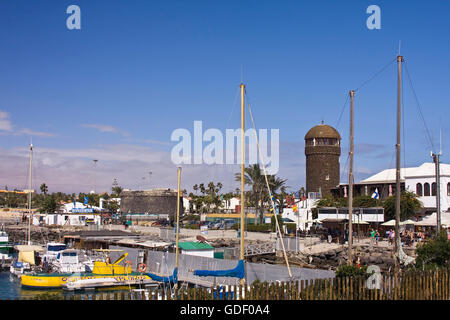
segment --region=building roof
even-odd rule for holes
[[[319,124],[310,129],[305,136],[305,140],[309,139],[318,138],[330,138],[341,139],[340,135],[336,129],[328,125],[324,124]]]
[[[179,247],[183,250],[189,251],[190,250],[211,250],[215,248],[209,244],[205,243],[197,242],[179,242]]]
[[[120,230],[85,230],[83,231],[79,231],[69,232],[64,234],[65,237],[78,237],[82,238],[87,237],[101,237],[99,238],[106,237],[127,237],[134,236],[134,234]]]
[[[407,178],[426,177],[435,177],[435,163],[423,163],[420,167],[400,168],[400,180],[403,181]],[[395,182],[396,178],[396,169],[386,169],[366,179],[363,180],[359,183],[389,182]],[[444,164],[440,163],[440,176],[450,176],[450,164]]]

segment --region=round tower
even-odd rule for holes
[[[340,181],[340,164],[339,159],[341,152],[340,143],[341,137],[337,130],[330,126],[323,123],[311,128],[305,136],[306,173],[306,192],[321,192],[322,195],[329,194],[331,189],[339,185]]]

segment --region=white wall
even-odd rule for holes
[[[407,178],[405,181],[405,186],[406,190],[416,193],[416,187],[417,183],[422,183],[422,194],[424,194],[424,184],[429,182],[430,186],[430,195],[431,193],[432,183],[436,182],[435,177],[417,177],[413,178]],[[450,198],[447,194],[447,185],[450,181],[450,177],[441,177],[440,182],[441,211],[446,211],[450,206]],[[436,196],[423,196],[417,198],[422,202],[424,207],[436,207]]]
[[[183,254],[195,256],[199,256],[203,257],[214,258],[214,250],[191,250],[187,251],[183,250],[180,252]]]
[[[101,221],[101,217],[99,215],[79,214],[75,215],[55,214],[48,214],[48,215],[44,217],[44,223],[48,225],[65,225],[80,226],[84,226],[85,224],[85,220],[88,219],[94,219],[94,224],[100,225]]]
[[[236,205],[239,205],[240,203],[240,202],[239,198],[234,197],[229,200],[223,200],[222,203],[223,204],[222,208],[226,210],[232,210],[234,211],[236,207]]]

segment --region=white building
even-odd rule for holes
[[[184,196],[183,195],[183,200],[184,214],[190,214],[190,204],[192,199],[190,197]]]
[[[418,198],[423,204],[424,208],[436,208],[436,189],[435,163],[425,163],[418,167],[400,168],[400,182],[405,185],[405,190],[411,191],[417,194]],[[440,163],[440,189],[441,211],[447,211],[450,206],[450,165]],[[396,169],[386,169],[366,179],[362,180],[359,184],[363,185],[376,184],[380,184],[391,185],[396,183]]]
[[[226,211],[224,212],[232,213],[236,212],[236,205],[237,207],[240,203],[240,199],[236,197],[234,197],[228,200],[223,199],[222,202],[222,208]]]
[[[93,206],[87,206],[80,202],[68,202],[70,203],[63,204],[61,208],[62,212],[65,213],[88,213],[99,212],[103,210],[101,207]]]
[[[84,226],[88,224],[97,225],[101,225],[101,218],[100,214],[78,213],[66,213],[64,214],[56,213],[54,214],[48,214],[43,217],[42,222],[47,225],[57,225]]]
[[[293,223],[296,223],[297,229],[303,230],[307,230],[311,227],[312,223],[307,221],[313,221],[312,214],[312,209],[315,208],[315,205],[318,200],[316,199],[308,199],[304,200],[296,199],[295,203],[297,207],[297,211],[296,213],[292,207],[285,207],[283,210],[282,215],[281,213],[282,218],[290,219],[294,221]],[[267,222],[270,223],[270,221]]]

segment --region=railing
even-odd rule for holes
[[[244,251],[244,256],[251,256],[265,254],[271,253],[275,253],[275,243],[273,242],[265,242],[267,243],[257,244],[253,244],[245,246]]]
[[[289,282],[254,283],[246,286],[236,285],[220,286],[212,288],[187,288],[182,285],[175,295],[175,290],[161,287],[153,289],[139,291],[86,294],[67,296],[49,294],[23,299],[60,300],[450,300],[450,269],[443,270],[406,272],[396,277],[392,275],[380,275],[367,278],[346,277],[330,279],[305,280]]]

